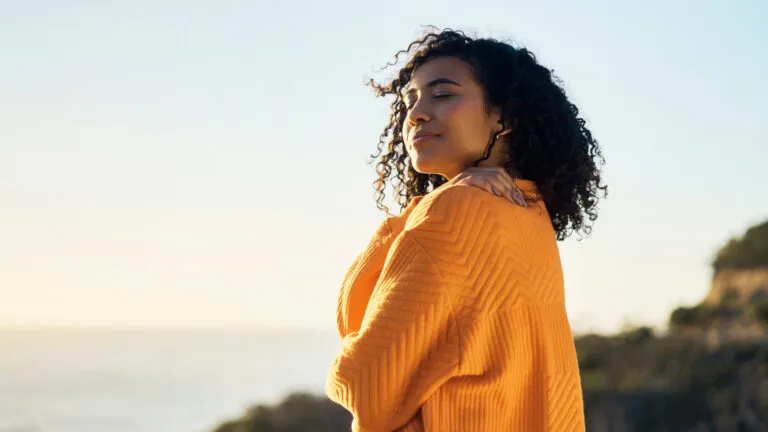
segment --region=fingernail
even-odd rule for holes
[[[519,190],[515,190],[513,193],[515,197],[516,202],[520,205],[524,207],[527,207],[527,203],[521,192]]]

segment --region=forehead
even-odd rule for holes
[[[474,78],[471,70],[468,64],[461,60],[454,57],[438,57],[428,61],[420,66],[412,73],[410,82],[408,86],[405,90],[420,88],[428,84],[435,79],[444,78],[449,79],[463,85],[470,82],[474,82]]]

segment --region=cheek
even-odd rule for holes
[[[440,122],[447,128],[452,146],[464,148],[471,150],[479,145],[482,146],[484,142],[485,128],[485,123],[484,108],[473,101],[466,101],[466,100],[444,106],[439,114]]]
[[[460,120],[465,112],[467,111],[467,103],[459,101],[458,102],[442,105],[437,112],[440,122],[446,126],[451,128],[460,126],[461,121]]]

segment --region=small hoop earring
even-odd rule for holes
[[[499,137],[506,135],[512,132],[512,128],[506,128],[503,119],[500,118],[498,122],[499,126],[501,126],[501,131],[500,131],[495,134],[498,138]]]

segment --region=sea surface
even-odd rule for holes
[[[209,432],[222,421],[237,416],[253,403],[276,403],[290,391],[308,391],[321,394],[326,374],[339,345],[338,336],[332,332],[232,330],[13,330],[0,330],[0,432]]]

